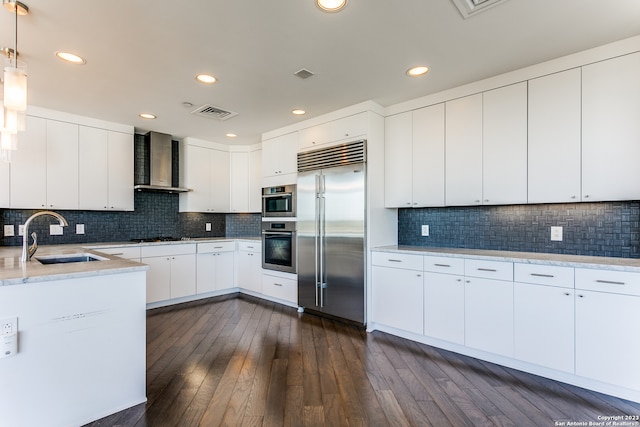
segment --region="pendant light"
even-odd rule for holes
[[[27,15],[29,10],[28,6],[17,0],[3,0],[3,5],[6,9],[15,14],[15,43],[14,48],[3,48],[2,51],[7,57],[3,72],[3,97],[0,122],[0,160],[10,161],[12,151],[17,149],[17,132],[25,129],[25,118],[27,106],[27,77],[25,64],[18,60],[19,55],[17,46],[18,36],[18,15]]]

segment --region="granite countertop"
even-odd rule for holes
[[[44,265],[34,259],[26,263],[20,263],[22,246],[0,247],[0,286],[40,282],[54,280],[110,274],[142,270],[148,270],[148,266],[139,262],[100,252],[101,248],[107,248],[129,246],[133,247],[138,246],[171,245],[192,244],[221,241],[259,241],[261,237],[248,236],[233,238],[222,237],[212,238],[194,238],[186,240],[150,242],[106,242],[81,244],[41,245],[34,257],[50,255],[56,255],[85,253],[94,254],[107,259],[106,261],[67,263]]]
[[[623,271],[640,272],[640,259],[570,255],[544,253],[522,252],[453,248],[432,248],[412,246],[403,246],[391,245],[389,246],[375,247],[372,251],[383,252],[428,255],[437,256],[460,257],[512,262],[564,266],[582,268],[594,268]]]

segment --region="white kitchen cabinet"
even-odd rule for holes
[[[160,245],[142,246],[141,251],[141,262],[151,267],[147,272],[147,304],[196,294],[196,244],[181,244],[179,245]]]
[[[230,153],[221,150],[206,148],[195,144],[183,143],[182,148],[183,163],[181,168],[182,184],[193,191],[180,194],[179,207],[179,212],[228,212],[230,200]]]
[[[230,152],[230,212],[249,212],[249,199],[250,179],[249,172],[250,168],[248,152]]]
[[[10,208],[10,167],[9,163],[0,160],[0,208]]]
[[[342,118],[308,128],[300,130],[299,137],[299,147],[300,151],[315,148],[327,144],[352,141],[359,137],[363,137],[367,134],[368,124],[368,115],[365,111],[354,115]]]
[[[513,264],[508,262],[465,259],[465,346],[513,358],[514,345],[513,276]]]
[[[379,253],[374,252],[372,262],[372,318],[375,323],[418,334],[423,334],[423,314],[424,306],[423,283],[423,256],[414,255]]]
[[[294,184],[297,180],[297,157],[299,136],[298,132],[293,132],[266,140],[262,141],[262,158],[263,186],[283,185]]]
[[[483,204],[521,204],[527,202],[527,82],[523,82],[488,91],[483,93],[482,116],[482,188]]]
[[[261,213],[262,208],[262,150],[255,150],[249,152],[249,212]]]
[[[116,256],[126,259],[134,260],[139,262],[141,255],[141,247],[138,245],[127,245],[127,246],[103,248],[99,247],[95,248],[97,251]]]
[[[47,209],[78,209],[78,184],[79,180],[78,169],[78,136],[79,128],[77,124],[48,120],[46,126],[47,130],[46,143],[46,165],[47,176],[46,180],[47,196]]]
[[[576,68],[530,80],[528,86],[528,202],[534,203],[580,202],[581,193],[581,68]]]
[[[133,135],[80,125],[79,130],[79,208],[83,210],[134,210],[133,175]]]
[[[262,275],[262,294],[267,297],[273,298],[277,300],[281,300],[293,304],[297,304],[298,299],[297,288],[297,279],[294,279],[295,275],[285,273],[281,273],[273,271],[265,271]]]
[[[445,102],[445,132],[446,136],[445,147],[445,187],[446,205],[452,206],[467,205],[478,205],[482,203],[482,128],[483,124],[482,113],[483,98],[481,93]]]
[[[585,377],[634,390],[640,390],[640,366],[637,361],[640,350],[640,342],[637,338],[640,322],[638,315],[640,308],[640,273],[631,272],[576,268],[575,273],[575,323],[576,374]]]
[[[19,133],[18,140],[18,149],[12,153],[12,161],[10,169],[10,206],[14,209],[41,209],[47,207],[47,163],[46,152],[47,120],[40,117],[26,116],[26,131]]]
[[[235,241],[225,241],[227,242],[199,243],[197,246],[197,264],[196,293],[200,294],[234,287],[235,255]]]
[[[444,206],[445,198],[444,194],[445,188],[444,123],[444,103],[388,117],[385,120],[385,207],[411,207]]]
[[[568,267],[516,263],[514,267],[515,280],[514,287],[514,357],[519,360],[562,371],[574,373],[574,268]]]
[[[261,247],[261,241],[252,242],[242,241],[238,242],[238,257],[237,280],[237,286],[244,289],[257,293],[262,293],[262,270]]]
[[[582,201],[624,200],[638,200],[640,196],[640,169],[637,165],[637,160],[640,156],[640,119],[640,79],[640,53],[635,53],[587,65],[582,68]]]
[[[424,335],[453,343],[464,345],[465,292],[464,279],[464,260],[460,258],[455,258],[424,256]]]

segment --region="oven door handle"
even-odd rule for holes
[[[262,231],[262,234],[267,235],[275,235],[288,236],[292,236],[294,232],[276,232],[266,231]]]
[[[281,198],[292,197],[292,193],[280,193],[278,194],[266,195],[262,195],[263,200],[264,199],[269,198]]]

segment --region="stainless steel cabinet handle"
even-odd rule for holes
[[[497,272],[497,270],[496,269],[482,268],[477,268],[478,271],[493,272]]]
[[[388,259],[389,262],[402,262],[402,260],[392,259]]]
[[[532,276],[538,277],[542,277],[551,278],[555,277],[554,275],[546,274],[534,273],[529,274]]]
[[[122,253],[114,253],[110,255],[117,256],[121,256],[125,254],[121,252]]]
[[[452,267],[450,265],[446,264],[440,264],[437,263],[433,265],[439,267],[445,267],[447,268]]]
[[[565,296],[569,296],[572,295],[568,292],[565,292],[564,294]]]
[[[584,298],[584,295],[580,294],[576,295],[580,298]]]
[[[283,285],[279,283],[274,283],[275,287],[276,286],[282,287]]]
[[[597,283],[607,284],[620,285],[624,285],[627,283],[623,282],[614,281],[602,280],[596,280]]]

